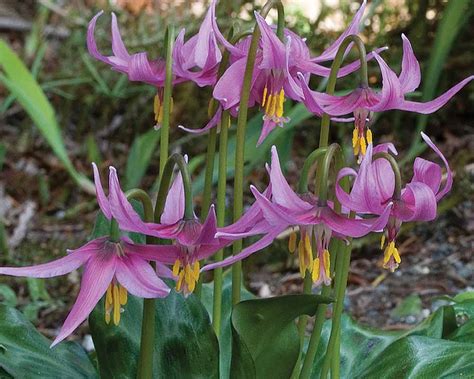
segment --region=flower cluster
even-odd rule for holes
[[[255,13],[258,41],[250,83],[248,107],[260,106],[263,112],[262,128],[258,144],[262,143],[275,127],[283,127],[289,118],[285,114],[285,99],[301,102],[316,116],[324,115],[354,124],[352,144],[360,165],[357,169],[346,167],[339,170],[336,177],[335,196],[331,201],[321,192],[295,192],[284,176],[276,147],[272,147],[268,187],[262,192],[251,186],[255,202],[237,221],[228,226],[218,227],[213,205],[209,208],[206,219],[201,223],[192,210],[186,211],[191,194],[186,191],[183,181],[183,171],[176,174],[167,194],[162,213],[153,222],[142,220],[121,188],[116,170],[110,167],[108,197],[104,192],[97,167],[93,166],[97,198],[101,212],[111,223],[110,234],[93,240],[82,247],[68,252],[67,256],[46,264],[20,268],[0,267],[0,274],[45,278],[66,274],[83,266],[84,270],[80,292],[74,305],[53,345],[64,339],[86,318],[101,298],[105,296],[105,321],[118,324],[127,302],[127,293],[144,298],[166,297],[170,290],[163,278],[175,281],[176,290],[187,296],[195,290],[201,272],[231,265],[268,246],[283,235],[289,235],[288,245],[290,253],[298,252],[300,273],[304,277],[309,274],[314,284],[331,285],[332,276],[330,242],[334,238],[347,242],[374,232],[382,233],[383,267],[394,271],[402,261],[395,242],[403,221],[432,221],[436,216],[437,204],[452,188],[452,172],[442,153],[424,133],[421,137],[443,162],[446,172],[444,185],[441,165],[416,157],[413,169],[413,178],[403,186],[395,163],[396,149],[392,143],[375,145],[372,133],[368,126],[373,113],[396,109],[427,114],[437,110],[474,78],[468,77],[439,97],[426,103],[418,103],[405,99],[405,95],[416,90],[420,83],[420,67],[409,41],[403,34],[403,55],[400,75],[396,74],[380,55],[385,48],[378,49],[341,68],[335,76],[342,77],[358,70],[374,58],[381,71],[382,87],[378,92],[364,84],[342,97],[312,90],[308,86],[311,75],[329,77],[333,72],[322,64],[334,60],[347,38],[358,34],[366,4],[365,0],[349,26],[332,45],[318,56],[313,57],[304,39],[288,29],[281,30],[269,24],[261,14]],[[202,133],[216,126],[225,110],[234,116],[240,111],[243,82],[251,50],[253,36],[246,36],[236,41],[228,41],[219,30],[216,18],[216,0],[212,0],[210,7],[197,34],[186,40],[184,28],[177,36],[172,53],[172,85],[192,81],[201,87],[212,86],[214,99],[220,104],[207,126],[186,131]],[[112,55],[106,56],[100,53],[93,35],[101,12],[88,23],[87,45],[91,55],[134,81],[144,82],[158,88],[154,103],[155,123],[159,126],[163,120],[163,91],[166,75],[165,59],[150,60],[145,52],[130,54],[122,41],[116,16],[112,14]],[[201,263],[233,242],[251,236],[261,237],[237,254],[220,261]],[[139,233],[166,242],[139,244],[132,242],[127,232]],[[229,55],[229,66],[218,75],[224,53]],[[353,178],[350,192],[342,184]]]

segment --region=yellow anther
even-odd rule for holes
[[[106,302],[105,300],[106,305],[112,305],[113,301],[112,292],[112,284],[110,284],[107,289],[106,296]]]
[[[161,105],[161,103],[158,93],[154,98],[154,110],[155,118],[156,120],[157,116],[159,113]]]
[[[262,108],[266,106],[265,105],[267,96],[268,89],[267,91],[267,86],[265,86],[263,92],[262,103],[261,107],[262,105]]]
[[[120,302],[119,291],[118,287],[115,283],[113,286],[113,321],[115,325],[118,325],[120,321]]]
[[[107,325],[110,323],[111,319],[110,313],[110,309],[107,309],[107,305],[106,304],[105,313],[105,321]]]
[[[354,154],[355,156],[359,155],[360,149],[360,145],[358,140],[357,143],[355,147],[354,148]]]
[[[277,95],[274,94],[272,97],[271,105],[270,110],[268,115],[270,116],[270,117],[275,115],[277,103],[278,99],[277,100]]]
[[[367,129],[366,134],[367,144],[372,144],[373,140],[372,132],[371,129]]]
[[[128,296],[126,288],[120,285],[119,288],[119,293],[120,305],[125,305],[127,302]]]
[[[279,119],[280,118],[283,116],[283,111],[284,95],[284,91],[282,88],[280,92],[276,109],[276,115]]]
[[[199,274],[200,266],[199,261],[196,261],[193,265],[193,271],[194,277],[196,281],[199,279]]]
[[[309,235],[305,235],[305,240],[304,238],[305,246],[305,251],[308,257],[312,260],[312,252],[310,239]]]
[[[362,136],[359,141],[360,141],[361,153],[363,155],[367,154],[366,153],[366,149],[367,145],[366,146],[366,141],[365,137]]]
[[[352,145],[354,149],[358,146],[359,136],[358,132],[358,128],[354,128],[353,132],[352,141]]]
[[[401,259],[398,250],[395,246],[395,242],[393,241],[389,243],[389,244],[385,249],[384,253],[383,266],[384,268],[389,269],[393,272],[398,266],[401,261]],[[392,257],[393,257],[394,263],[390,263]]]
[[[398,264],[401,263],[401,258],[400,256],[397,248],[394,248],[392,252],[394,258],[396,263]]]
[[[386,238],[385,233],[383,233],[381,238],[380,249],[383,249],[385,244]]]
[[[323,260],[324,264],[325,274],[327,278],[330,278],[330,254],[328,250],[325,250],[323,254]]]
[[[288,247],[290,252],[290,253],[294,253],[296,250],[296,248],[297,236],[295,232],[292,232],[289,237]]]
[[[180,260],[178,259],[177,259],[174,264],[172,270],[173,275],[176,276],[178,275],[181,264]]]
[[[179,274],[178,280],[176,286],[176,290],[178,293],[181,289],[184,278],[184,271],[182,270]]]
[[[312,281],[315,282],[319,280],[320,276],[320,260],[321,259],[317,258],[313,261],[312,274]]]
[[[265,110],[265,114],[268,114],[270,109],[273,97],[273,95],[271,94],[269,94],[266,100]]]

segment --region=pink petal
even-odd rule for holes
[[[164,245],[142,244],[138,244],[122,241],[126,254],[139,256],[141,258],[146,260],[160,262],[164,264],[173,264],[178,259],[181,252],[180,248],[175,245]]]
[[[392,209],[392,203],[388,204],[380,216],[366,219],[351,219],[343,216],[336,213],[328,207],[322,208],[321,214],[321,218],[326,225],[332,230],[341,235],[357,238],[364,236],[373,231],[380,231],[386,226]]]
[[[253,186],[250,186],[251,190],[257,201],[263,213],[264,217],[268,222],[272,226],[290,225],[297,224],[298,222],[297,218],[293,217],[293,214],[290,209],[286,208],[275,203],[271,202],[264,196]]]
[[[405,188],[402,192],[402,196],[397,208],[396,209],[396,217],[403,221],[429,221],[435,219],[436,217],[437,204],[435,195],[429,186],[420,182],[413,182],[407,184]]]
[[[272,200],[279,205],[292,210],[293,211],[304,211],[312,208],[312,205],[303,200],[291,189],[282,172],[276,147],[272,145],[271,154],[271,160],[270,181],[272,184]]]
[[[117,258],[116,254],[102,254],[89,260],[85,267],[81,283],[81,289],[74,305],[66,319],[58,335],[51,345],[53,347],[69,335],[86,319],[100,299],[104,295],[114,276]]]
[[[216,84],[213,93],[213,97],[221,103],[224,109],[228,109],[238,104],[240,100],[240,96],[242,87],[247,58],[243,57],[230,65]]]
[[[163,85],[165,77],[165,67],[162,60],[156,62],[148,60],[146,52],[140,52],[130,56],[128,63],[128,67],[127,71],[129,80],[134,81],[140,81],[159,86]]]
[[[127,50],[125,46],[121,37],[115,13],[112,12],[112,21],[111,25],[112,33],[112,50],[115,56],[126,61],[127,60],[129,59],[130,55]]]
[[[397,109],[399,104],[403,101],[403,93],[401,87],[400,82],[397,76],[389,67],[383,59],[375,52],[375,57],[380,67],[382,75],[382,89],[378,96],[378,102],[365,108],[369,109],[375,112],[378,112],[390,109]]]
[[[259,67],[262,69],[274,69],[279,68],[283,69],[285,64],[286,58],[286,51],[285,46],[282,42],[276,35],[273,29],[268,25],[263,17],[258,13],[254,12],[258,26],[261,32],[261,46],[263,58]]]
[[[402,32],[403,48],[403,52],[402,67],[399,79],[403,94],[408,93],[415,91],[418,87],[421,81],[421,77],[420,66],[418,61],[415,56],[410,42],[406,36]]]
[[[341,44],[346,37],[353,34],[357,35],[361,27],[361,20],[365,10],[366,4],[366,0],[364,1],[351,22],[347,29],[338,37],[336,41],[332,44],[319,56],[313,59],[314,62],[322,62],[332,60],[334,59]]]
[[[105,63],[110,64],[111,64],[110,59],[109,61],[108,57],[102,55],[98,50],[96,42],[94,37],[94,33],[97,20],[103,13],[103,11],[101,11],[95,15],[89,23],[87,33],[87,45],[89,53],[95,58]]]
[[[470,76],[451,88],[443,94],[433,100],[423,103],[403,100],[397,107],[397,109],[425,114],[429,114],[435,112],[443,106],[458,92],[467,84],[474,79],[474,76]]]
[[[141,219],[137,212],[135,211],[123,192],[120,185],[116,169],[113,167],[109,167],[109,192],[110,204],[112,215],[119,225],[120,229],[128,231],[146,234],[150,234],[150,228],[148,224],[141,220]]]
[[[182,220],[184,216],[185,200],[184,187],[181,172],[178,172],[175,177],[171,186],[170,187],[166,198],[165,205],[160,221],[163,224],[174,224]]]
[[[230,256],[222,261],[209,264],[205,266],[201,269],[201,272],[208,271],[220,267],[225,267],[233,264],[246,258],[252,254],[270,245],[274,240],[285,228],[277,228],[272,230],[266,235],[256,242],[248,247],[244,249],[238,254],[234,256]]]
[[[435,194],[438,192],[442,179],[442,172],[441,167],[437,164],[422,158],[417,157],[414,162],[414,166],[413,168],[414,174],[411,182],[421,182],[427,185]]]
[[[276,124],[273,120],[269,119],[264,119],[263,124],[261,131],[261,133],[259,137],[256,145],[257,147],[261,145],[269,134],[275,129],[276,125]]]
[[[96,194],[97,201],[102,212],[106,218],[110,220],[112,216],[109,201],[106,196],[104,192],[100,177],[100,175],[96,164],[92,162],[93,169],[95,186]]]
[[[209,122],[202,128],[198,129],[190,129],[180,125],[177,127],[189,133],[196,134],[201,134],[217,126],[221,119],[222,113],[222,107],[218,105],[218,108],[216,112]]]
[[[177,277],[173,275],[172,270],[167,266],[159,262],[156,262],[156,274],[161,278],[166,278],[175,280],[178,278]]]
[[[207,244],[215,242],[215,237],[217,230],[217,224],[215,208],[212,204],[209,210],[208,215],[203,225],[199,236],[196,241],[196,245]]]
[[[447,176],[444,188],[438,192],[437,193],[435,192],[436,196],[436,200],[438,201],[444,197],[451,189],[453,181],[452,172],[448,163],[445,157],[437,147],[426,134],[422,132],[421,135],[424,140],[436,153],[441,159],[445,165],[447,173]]]
[[[132,295],[143,298],[151,298],[164,297],[168,295],[170,291],[169,287],[158,277],[155,271],[150,264],[141,258],[131,255],[118,260],[116,272],[116,277],[119,283],[127,289]]]
[[[85,263],[99,251],[100,253],[109,237],[103,237],[91,241],[78,249],[69,251],[67,256],[61,258],[47,263],[32,266],[20,267],[0,267],[0,274],[15,276],[21,276],[39,278],[49,278],[64,275],[77,269]]]
[[[212,52],[212,58],[215,62],[219,62],[221,60],[222,56],[217,46],[217,42],[214,33],[212,29],[213,24],[213,20],[215,17],[215,4],[211,4],[203,22],[200,27],[196,44],[195,51],[194,59],[197,66],[203,68],[205,65],[210,55],[209,53]],[[214,49],[209,49],[211,43]]]

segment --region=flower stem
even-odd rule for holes
[[[243,201],[245,142],[245,136],[247,124],[248,110],[248,106],[250,95],[251,85],[258,45],[261,33],[257,24],[255,24],[248,53],[240,98],[240,103],[237,121],[234,182],[234,197],[233,218],[235,222],[240,218],[243,212]],[[232,304],[237,304],[240,300],[241,292],[242,270],[242,263],[239,261],[232,266]],[[277,2],[270,0],[262,7],[261,15],[265,18],[271,8]],[[242,250],[242,240],[238,240],[233,245],[233,254],[236,255]]]
[[[174,29],[171,24],[167,30],[165,39],[166,55],[166,65],[163,101],[163,114],[162,125],[160,131],[160,156],[159,181],[161,182],[168,157],[169,141],[170,112],[171,108],[172,78],[172,56],[174,37]],[[155,299],[144,299],[140,349],[140,353],[138,365],[137,378],[142,379],[151,379],[153,376],[153,360],[155,332]],[[156,208],[155,210],[155,222],[156,220]]]
[[[343,61],[346,50],[350,43],[354,43],[359,53],[360,65],[360,80],[361,86],[368,86],[368,80],[366,56],[366,50],[363,41],[356,35],[349,35],[344,39],[339,47],[332,64],[331,69],[326,88],[326,93],[330,95],[334,95],[338,73]],[[316,314],[315,321],[308,348],[300,375],[300,379],[305,379],[310,377],[313,363],[319,341],[323,323],[327,306],[322,304],[318,308]],[[326,113],[322,115],[319,143],[319,148],[327,147],[329,139],[330,116]],[[322,180],[316,180],[315,193],[318,197],[322,187],[327,187]],[[331,287],[323,285],[321,292],[322,295],[328,296],[331,291]],[[317,172],[323,171],[323,161],[319,159]],[[300,331],[305,331],[302,325]],[[341,241],[335,241],[338,245]],[[311,291],[310,285],[308,293]],[[332,268],[335,265],[331,264]],[[307,272],[306,276],[309,276]]]
[[[336,298],[333,310],[332,324],[330,336],[325,357],[324,358],[321,374],[322,379],[327,377],[331,366],[331,360],[340,355],[334,351],[339,348],[338,342],[338,338],[340,331],[341,317],[344,307],[344,299],[350,263],[351,253],[351,245],[350,243],[339,250],[336,259],[336,267],[335,290]],[[339,366],[340,362],[335,361],[333,366],[335,365]],[[339,372],[339,367],[337,367],[335,372]],[[333,372],[333,377],[335,377]]]
[[[220,126],[219,147],[219,162],[218,177],[217,200],[217,222],[218,226],[223,226],[225,222],[226,204],[225,205],[227,174],[227,158],[228,132],[230,121],[230,116],[229,111],[224,111],[222,115]],[[223,269],[217,267],[214,271],[213,311],[213,316],[212,320],[214,329],[217,336],[219,338],[221,329],[222,307],[222,285],[223,281],[222,277]],[[217,262],[223,259],[224,250],[222,249],[216,253],[215,258]]]

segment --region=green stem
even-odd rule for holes
[[[163,116],[160,131],[161,134],[160,139],[160,165],[159,169],[160,179],[169,154],[169,140],[170,118],[172,87],[172,56],[174,36],[174,30],[173,26],[169,26],[167,30],[165,38],[166,54],[165,72],[166,72],[163,97]]]
[[[172,56],[174,37],[174,29],[171,24],[167,30],[165,39],[166,57],[165,78],[163,100],[163,117],[160,132],[160,160],[159,177],[161,182],[168,157],[169,143],[170,112],[171,106],[172,80]],[[144,299],[140,351],[138,366],[137,378],[142,379],[151,379],[153,375],[153,359],[155,331],[155,299]],[[156,220],[156,209],[155,211],[155,222]],[[163,208],[164,206],[164,198],[163,200]]]
[[[154,218],[153,204],[150,198],[146,192],[140,189],[135,189],[130,190],[126,192],[126,196],[128,200],[132,200],[132,199],[140,201],[143,207],[144,215],[144,221],[149,222],[153,222]]]
[[[205,220],[208,214],[209,209],[211,202],[212,187],[214,166],[214,158],[216,146],[217,136],[217,128],[215,127],[210,130],[208,137],[208,142],[206,158],[205,181],[204,183],[203,198],[201,210],[201,222]]]
[[[338,354],[334,352],[338,346],[337,342],[340,331],[341,317],[344,306],[344,298],[347,285],[347,280],[349,271],[351,252],[351,245],[350,243],[342,248],[338,253],[336,261],[336,268],[335,289],[336,297],[333,309],[332,325],[331,332],[321,372],[321,379],[326,378],[329,372],[331,365],[331,359]],[[339,366],[339,362],[334,362],[335,364]],[[336,369],[338,373],[340,369]]]
[[[224,111],[221,120],[220,126],[219,149],[219,164],[218,177],[217,200],[217,222],[219,227],[224,226],[225,220],[226,206],[225,202],[226,196],[227,168],[227,158],[228,132],[230,120],[230,116],[229,111]],[[222,292],[223,280],[222,276],[223,270],[222,268],[216,268],[214,271],[214,286],[213,309],[213,327],[218,338],[219,338],[221,329],[222,307]],[[217,262],[223,259],[224,252],[223,248],[216,253],[215,258]]]
[[[322,168],[320,175],[320,181],[319,206],[326,206],[327,204],[329,176],[330,165],[334,158],[336,158],[336,165],[340,168],[342,165],[343,158],[342,151],[339,145],[334,143],[329,146],[321,164]]]
[[[313,151],[306,159],[302,170],[300,176],[298,187],[298,191],[300,194],[304,193],[308,191],[308,180],[309,172],[314,163],[322,157],[326,152],[327,148],[318,148]]]
[[[250,46],[248,52],[242,87],[240,98],[240,103],[237,121],[234,182],[234,197],[233,218],[235,222],[240,218],[243,212],[244,161],[245,153],[245,137],[248,114],[248,105],[250,97],[251,84],[258,45],[261,33],[259,27],[255,24]],[[242,263],[239,261],[232,266],[232,304],[240,302],[242,274]],[[269,0],[263,7],[261,13],[262,17],[266,17],[271,7],[275,4],[274,0]],[[242,250],[242,240],[238,240],[233,245],[233,254],[236,255]]]

